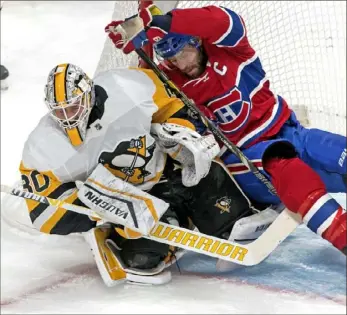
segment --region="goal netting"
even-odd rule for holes
[[[311,127],[316,127],[346,135],[346,1],[153,1],[165,12],[175,7],[181,8],[198,7],[212,4],[225,6],[237,12],[244,18],[248,32],[249,41],[260,57],[271,83],[273,91],[286,99],[288,103],[297,113],[303,123]],[[111,42],[107,38],[96,72],[124,66],[135,66],[139,63],[136,54],[125,56],[114,48]],[[116,1],[112,18],[115,21],[138,13],[139,1]]]

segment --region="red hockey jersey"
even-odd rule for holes
[[[171,32],[186,34],[201,37],[202,45],[208,57],[206,70],[197,79],[189,79],[177,69],[163,69],[173,82],[190,98],[194,100],[196,104],[207,106],[218,119],[220,128],[229,139],[238,146],[242,148],[248,147],[262,140],[268,139],[277,134],[284,123],[289,117],[290,111],[286,102],[282,97],[273,93],[270,89],[270,84],[259,58],[248,42],[246,30],[243,19],[233,11],[227,8],[214,6],[206,6],[208,7],[177,10],[172,11],[172,17]]]

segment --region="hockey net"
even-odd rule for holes
[[[175,8],[199,7],[213,4],[227,7],[235,11],[244,18],[248,32],[249,41],[258,54],[270,80],[273,91],[286,99],[288,103],[295,111],[304,125],[311,127],[315,127],[346,135],[346,1],[153,1],[165,12]],[[111,42],[107,38],[96,72],[124,66],[135,66],[139,63],[136,54],[125,56],[114,48]],[[139,1],[116,1],[113,14],[112,20],[119,20],[137,13],[139,6]]]

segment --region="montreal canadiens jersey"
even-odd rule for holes
[[[202,45],[207,56],[207,68],[197,79],[189,79],[176,68],[170,69],[162,68],[174,83],[180,87],[183,92],[197,104],[206,106],[216,117],[223,133],[234,143],[239,147],[244,148],[275,135],[290,115],[290,111],[284,99],[280,96],[273,93],[270,88],[270,84],[259,58],[248,42],[246,29],[243,19],[233,11],[227,8],[215,6],[208,6],[201,8],[178,9],[172,11],[172,21],[170,31],[176,33],[180,33],[197,36],[202,40]]]
[[[143,69],[118,69],[102,73],[93,80],[95,85],[96,101],[90,116],[85,140],[79,147],[72,146],[65,133],[49,115],[44,116],[27,140],[24,147],[20,169],[22,176],[23,188],[35,193],[53,198],[64,199],[68,202],[76,204],[82,204],[77,198],[76,180],[85,181],[99,163],[108,168],[114,175],[135,185],[144,190],[150,189],[160,178],[165,165],[166,155],[159,150],[150,134],[151,122],[161,123],[167,120],[184,106],[179,99],[169,97],[163,85],[151,70]],[[85,231],[91,228],[94,223],[86,216],[63,209],[59,209],[28,200],[27,204],[31,220],[36,228],[45,233],[60,234],[66,234]]]

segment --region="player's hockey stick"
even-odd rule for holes
[[[227,261],[249,266],[258,264],[264,260],[288,235],[290,235],[301,222],[299,215],[283,210],[276,219],[258,239],[246,245],[231,241],[218,238],[201,233],[197,231],[193,231],[161,222],[158,222],[151,231],[150,235],[142,237],[159,242],[175,246],[206,255]],[[1,185],[1,191],[22,198],[32,200],[48,205],[61,208],[82,214],[91,216],[103,219],[100,215],[88,208],[71,204],[64,201],[42,196],[20,189],[9,187],[11,186]]]
[[[199,109],[166,75],[146,53],[142,48],[140,48],[135,50],[138,55],[148,64],[158,77],[163,83],[165,87],[171,91],[176,97],[182,100],[182,101],[189,109],[194,115],[198,115],[217,139],[221,141],[226,147],[228,149],[239,158],[242,163],[265,185],[272,194],[277,195],[276,191],[272,184],[259,170],[243,153],[238,147],[234,144],[221,132],[219,128],[214,125]]]

